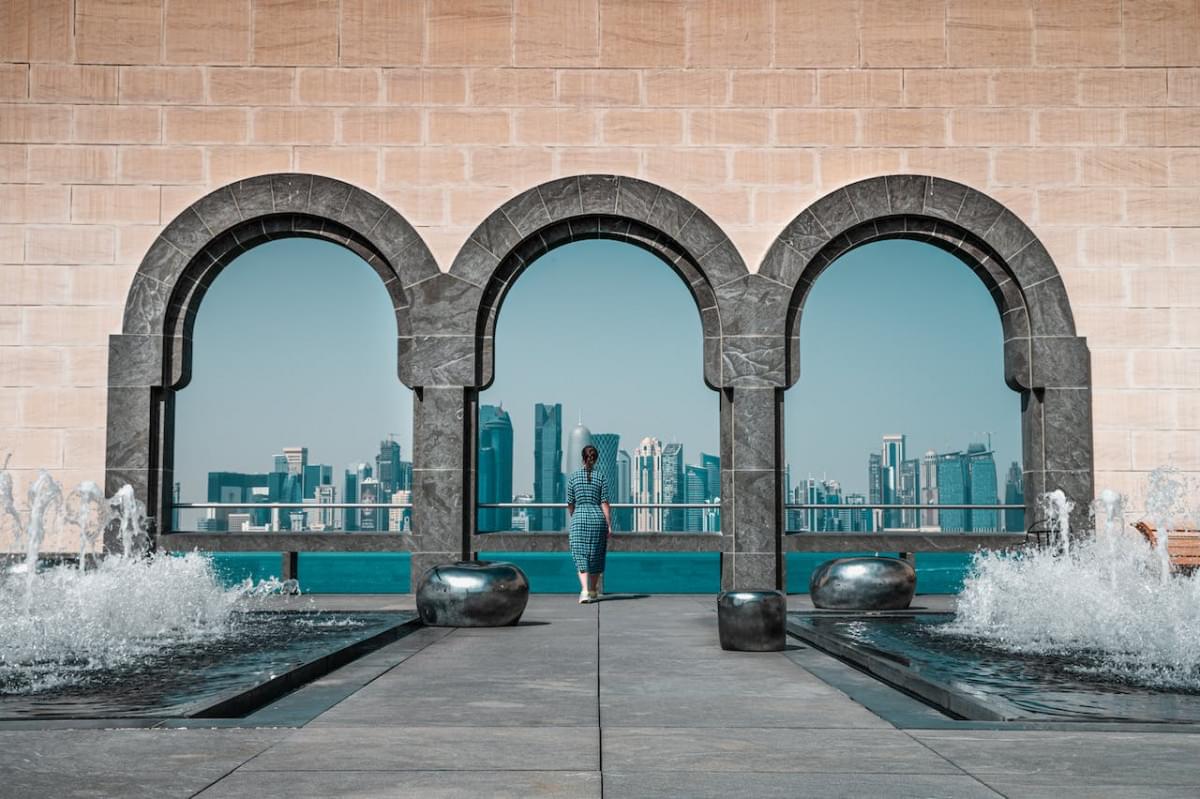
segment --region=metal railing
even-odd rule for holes
[[[901,503],[785,503],[785,533],[789,535],[834,532],[830,531],[803,529],[791,529],[788,523],[787,515],[788,511],[830,511],[838,513],[849,511],[917,511],[919,516],[922,512],[982,510],[987,511],[1026,511],[1025,504],[997,503],[939,503],[923,504]],[[902,532],[909,531],[916,532],[925,531],[932,532],[931,528],[924,528],[919,523],[915,526],[885,527],[881,525],[880,529],[841,531],[846,532],[865,533]]]
[[[292,503],[278,502],[180,502],[172,504],[172,510],[248,510],[252,511],[269,510],[271,514],[270,528],[269,533],[282,531],[280,510],[299,510],[319,514],[326,511],[341,510],[370,509],[389,510],[396,509],[411,510],[414,503],[382,503],[336,502],[323,503],[311,502]],[[396,533],[411,532],[397,530]],[[344,520],[341,529],[345,529]]]

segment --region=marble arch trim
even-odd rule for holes
[[[1001,203],[968,186],[944,179],[919,175],[890,175],[861,180],[822,197],[793,220],[770,247],[758,273],[784,286],[790,298],[779,334],[787,337],[786,385],[798,380],[800,321],[809,291],[821,272],[846,251],[873,241],[898,237],[924,241],[957,255],[981,278],[995,301],[1003,323],[1005,380],[1022,398],[1022,432],[1027,524],[1035,521],[1037,495],[1061,487],[1070,497],[1092,497],[1094,476],[1090,352],[1085,339],[1077,335],[1067,294],[1056,264],[1033,232]],[[1087,514],[1082,501],[1076,513]]]

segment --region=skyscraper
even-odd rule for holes
[[[869,455],[868,478],[868,503],[873,506],[883,502],[883,475],[882,456],[878,453],[873,453]],[[872,530],[882,529],[883,517],[883,512],[877,508],[871,508],[872,521]]]
[[[647,437],[642,439],[632,458],[632,503],[661,503],[663,495],[662,457],[663,451],[661,443],[655,438]],[[639,508],[635,510],[634,529],[640,532],[658,532],[663,530],[661,509]]]
[[[614,433],[596,433],[591,436],[592,443],[598,451],[598,459],[595,469],[607,482],[610,502],[620,502],[620,479],[618,465],[619,435]],[[624,529],[618,526],[618,509],[612,509],[612,515],[613,529]]]
[[[706,501],[706,484],[707,474],[705,468],[700,465],[687,465],[686,470],[685,482],[686,490],[684,500],[689,503],[701,503]],[[684,511],[685,522],[684,527],[685,532],[701,532],[704,526],[703,509],[697,508],[690,508]]]
[[[975,504],[998,504],[997,476],[993,453],[983,443],[973,443],[968,446],[967,459],[970,503]],[[995,510],[974,510],[970,512],[970,530],[974,532],[999,532],[999,512]]]
[[[315,518],[310,518],[309,527],[316,531],[332,530],[335,526],[335,510],[331,508],[323,508],[314,514]],[[315,487],[313,500],[318,506],[336,503],[336,488],[331,484],[323,484]]]
[[[887,504],[897,504],[900,490],[900,466],[906,457],[906,437],[902,434],[883,435],[882,444],[882,501]],[[889,510],[884,512],[884,528],[899,528],[902,522],[901,511]]]
[[[706,469],[706,500],[714,500],[720,498],[721,488],[721,464],[720,457],[701,452],[700,455],[700,464]]]
[[[1005,492],[1005,504],[1015,504],[1019,505],[1024,503],[1023,476],[1020,463],[1013,461],[1007,472]],[[1005,528],[1007,532],[1025,532],[1025,510],[1006,510],[1005,515]]]
[[[401,446],[390,438],[380,442],[379,452],[375,460],[376,467],[375,474],[380,484],[381,495],[387,497],[400,488],[400,479]]]
[[[662,450],[662,503],[679,503],[685,501],[686,493],[684,457],[682,443],[672,442],[665,445]],[[685,515],[681,509],[668,509],[663,515],[663,531],[679,532],[684,529]]]
[[[915,505],[919,503],[920,475],[920,461],[913,458],[900,462],[897,499],[899,504]],[[906,529],[914,529],[918,527],[920,522],[920,512],[916,510],[905,510],[900,512],[901,526]]]
[[[304,472],[304,468],[307,464],[308,451],[306,447],[285,447],[282,451],[282,456],[285,460],[287,468],[288,474],[303,476]]]
[[[969,476],[966,457],[960,452],[939,454],[937,462],[937,475],[939,498],[940,504],[967,504],[971,501]],[[969,512],[963,510],[939,510],[938,515],[940,529],[945,532],[965,532],[970,522]]]
[[[552,405],[536,403],[534,415],[534,503],[565,502],[564,482],[562,468],[562,406],[558,403]],[[565,529],[565,512],[558,509],[541,509],[532,511],[530,515],[530,528],[534,531],[559,531]]]
[[[375,532],[383,529],[386,523],[381,517],[381,509],[375,508],[361,509],[359,520],[360,530],[367,532]],[[376,503],[381,502],[380,487],[378,480],[372,477],[368,477],[359,484],[359,502],[366,503]]]
[[[254,474],[226,472],[208,472],[208,482],[207,501],[215,503],[256,503],[261,501],[262,493],[267,491],[270,477],[266,474]],[[209,529],[222,530],[233,529],[228,526],[231,513],[243,513],[250,510],[241,508],[218,508],[208,510]]]
[[[565,473],[566,477],[582,467],[582,450],[589,445],[593,445],[593,436],[589,429],[583,425],[581,418],[579,422],[569,433],[567,446],[565,452],[566,468]]]
[[[357,465],[353,465],[344,472],[343,501],[347,503],[358,503],[358,480]],[[359,515],[356,510],[347,508],[343,512],[343,528],[350,533],[359,529],[358,519]]]
[[[482,503],[510,503],[513,497],[513,431],[510,416],[501,406],[481,405],[479,412],[478,501]],[[478,512],[479,530],[483,532],[511,530],[512,511],[508,509],[482,508]]]
[[[631,478],[632,460],[630,454],[621,448],[616,455],[616,492],[615,501],[619,503],[632,503],[632,489]],[[622,531],[631,531],[633,527],[633,510],[629,508],[613,509],[614,529]]]
[[[921,459],[920,492],[920,504],[933,505],[938,504],[937,463],[937,453],[932,450],[927,450]],[[938,524],[938,515],[936,510],[923,510],[920,514],[920,527],[928,529],[936,528]]]

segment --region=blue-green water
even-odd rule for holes
[[[614,593],[715,593],[720,590],[718,553],[613,553],[608,556],[605,590]],[[406,593],[411,591],[410,556],[406,553],[301,553],[299,557],[299,582],[305,593]],[[481,552],[480,559],[512,561],[527,573],[534,593],[575,593],[580,587],[568,553],[511,553]],[[972,557],[965,553],[917,553],[917,593],[958,593]],[[257,580],[281,576],[280,553],[213,553],[217,571],[231,584],[249,577]],[[874,553],[787,553],[787,587],[789,593],[807,593],[811,572],[822,563],[832,558]]]

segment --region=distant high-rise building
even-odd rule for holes
[[[307,464],[308,452],[307,447],[285,447],[282,451],[282,456],[285,460],[288,474],[301,476],[302,477],[304,473],[304,468]]]
[[[883,475],[882,456],[878,453],[873,453],[869,455],[868,476],[868,500],[870,505],[874,506],[883,502]],[[883,512],[877,508],[871,508],[873,520],[872,529],[876,530],[881,529],[883,520]]]
[[[379,482],[382,496],[389,496],[401,487],[400,481],[401,446],[390,438],[380,442],[379,453],[376,457],[375,462],[376,466],[375,475]]]
[[[353,503],[358,502],[358,480],[357,465],[345,471],[344,476],[343,501],[347,503]],[[358,530],[359,513],[355,510],[348,508],[343,510],[343,529],[349,532]]]
[[[684,500],[689,503],[701,503],[706,501],[706,487],[707,473],[705,468],[701,465],[687,465],[686,470],[685,482],[686,490]],[[685,520],[684,527],[685,532],[700,532],[704,530],[703,508],[689,508],[684,513]]]
[[[822,482],[810,477],[800,481],[797,488],[800,495],[800,504],[815,505],[825,505],[825,491]],[[803,511],[801,530],[812,532],[824,531],[825,527],[824,521],[826,512],[818,508],[808,508]]]
[[[684,455],[682,445],[674,441],[663,446],[662,453],[662,503],[680,503],[685,501],[686,491]],[[684,529],[685,516],[682,509],[668,509],[663,515],[663,531],[680,532]]]
[[[920,503],[926,505],[934,505],[938,504],[937,461],[938,457],[936,452],[928,449],[921,458],[920,491]],[[936,510],[921,510],[920,515],[920,528],[931,529],[938,527],[938,515]]]
[[[311,529],[319,531],[335,529],[335,510],[331,508],[325,508],[317,511],[314,518],[308,523]],[[323,484],[316,487],[314,494],[314,501],[318,506],[336,503],[336,488],[330,484]]]
[[[411,508],[388,508],[389,530],[400,532],[411,532]],[[407,504],[411,503],[412,491],[405,489],[401,489],[392,493],[390,501],[397,504]]]
[[[512,529],[515,531],[526,532],[530,532],[530,515],[531,511],[526,509],[516,509],[512,518]],[[513,498],[514,503],[528,503],[533,501],[531,495],[518,495]]]
[[[869,532],[873,531],[872,521],[873,517],[870,509],[863,507],[850,510],[849,515],[849,525],[848,530],[855,532]],[[845,503],[849,506],[860,506],[866,504],[867,499],[863,494],[853,493],[845,496]]]
[[[882,484],[883,502],[887,504],[898,504],[900,488],[900,467],[906,456],[906,436],[902,434],[883,435],[881,452],[882,458]],[[901,511],[889,510],[884,512],[884,528],[899,528],[902,523]]]
[[[632,460],[630,454],[621,448],[616,455],[616,494],[615,501],[619,503],[632,503]],[[631,531],[633,527],[633,510],[629,508],[613,509],[613,520],[615,529],[621,531]]]
[[[593,437],[591,431],[584,425],[581,418],[579,422],[568,434],[566,449],[564,453],[566,464],[565,475],[569,476],[582,467],[582,451],[586,446],[593,445]]]
[[[482,405],[479,410],[478,501],[482,503],[508,503],[513,501],[513,430],[509,414],[501,406]],[[482,508],[478,512],[478,525],[481,532],[505,531],[511,529],[512,509]]]
[[[721,457],[700,452],[700,463],[706,470],[706,500],[714,500],[719,498],[721,493]]]
[[[534,502],[539,503],[565,502],[562,449],[562,406],[558,403],[552,405],[537,403],[534,410]],[[532,531],[559,531],[565,528],[565,512],[557,509],[539,509],[531,512],[530,527]]]
[[[984,444],[974,443],[969,445],[967,453],[968,475],[970,503],[978,505],[998,503],[997,476],[993,453]],[[969,530],[976,532],[999,532],[999,512],[995,510],[981,510],[971,509]]]
[[[939,499],[939,504],[967,504],[971,503],[969,475],[966,456],[960,452],[939,454],[937,462],[937,475]],[[939,526],[943,532],[963,532],[969,530],[970,516],[967,510],[950,509],[938,511]]]
[[[246,512],[233,512],[228,515],[227,523],[229,532],[245,532],[251,524],[251,514]]]
[[[319,486],[332,484],[332,467],[328,465],[316,464],[305,464],[303,476],[303,500],[315,499],[316,490]]]
[[[661,503],[663,495],[663,448],[657,438],[647,437],[642,439],[632,458],[632,503]],[[663,530],[661,509],[639,508],[635,510],[634,529],[640,532],[659,532]]]
[[[1005,491],[1005,504],[1023,505],[1024,501],[1023,475],[1020,463],[1014,460],[1007,471]],[[1005,528],[1007,532],[1025,532],[1025,513],[1023,509],[1005,510]]]
[[[831,508],[827,510],[821,510],[818,523],[823,531],[839,531],[845,529],[842,525],[849,522],[848,516],[844,516],[841,510]],[[823,501],[825,505],[837,506],[842,504],[842,490],[839,482],[835,480],[823,480],[821,484]]]
[[[273,472],[286,474],[288,471],[288,464],[286,456],[281,454],[273,455]]]
[[[254,489],[267,489],[271,478],[266,474],[219,472],[208,472],[208,482],[207,501],[214,503],[256,503],[261,501],[255,493]],[[250,508],[218,508],[210,509],[208,529],[228,530],[230,513],[244,513]]]
[[[359,521],[359,530],[366,532],[374,532],[385,529],[386,517],[381,518],[380,508],[365,508],[360,510]],[[379,481],[373,477],[368,477],[359,484],[359,503],[381,503],[380,485]]]
[[[601,475],[608,485],[610,503],[620,502],[620,481],[618,461],[619,443],[619,435],[614,433],[595,433],[591,435],[592,441],[598,452],[598,458],[595,470]],[[614,530],[624,529],[619,526],[618,509],[612,509],[612,525]]]
[[[899,472],[897,499],[899,504],[914,505],[918,504],[920,499],[920,461],[915,459],[901,461]],[[900,511],[900,527],[907,529],[914,529],[920,526],[920,512],[915,509]]]

